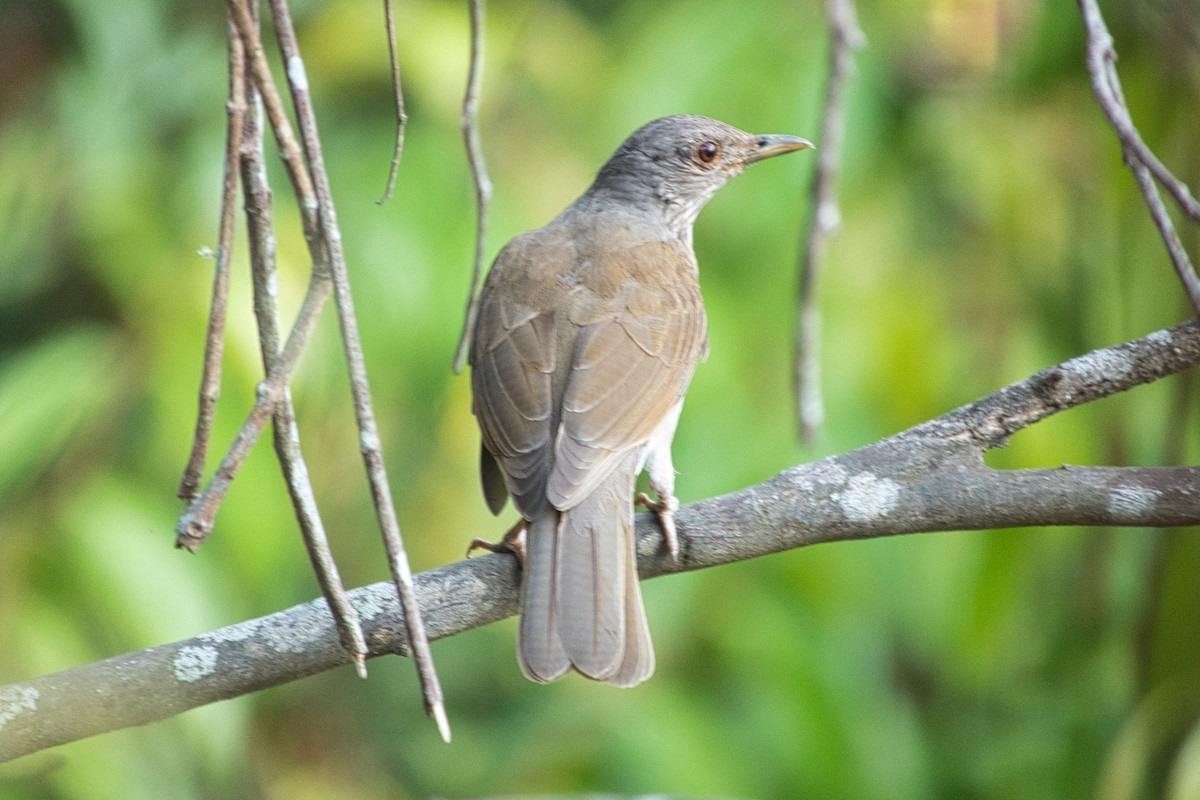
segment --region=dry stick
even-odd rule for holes
[[[1116,132],[1121,143],[1126,162],[1133,174],[1193,309],[1200,315],[1200,282],[1165,208],[1151,174],[1173,195],[1185,214],[1200,223],[1200,205],[1191,195],[1186,186],[1172,175],[1143,141],[1134,124],[1123,96],[1115,66],[1116,54],[1112,39],[1095,0],[1079,0],[1087,39],[1086,62],[1094,93],[1101,108]]]
[[[286,0],[271,0],[270,5],[280,48],[318,201],[322,239],[328,253],[332,274],[334,293],[350,379],[361,450],[384,544],[404,615],[407,632],[422,690],[426,713],[434,720],[443,739],[449,742],[450,732],[440,686],[432,660],[421,614],[412,585],[412,576],[389,489],[378,430],[376,425],[338,225],[326,172],[305,72]]]
[[[311,180],[263,51],[257,28],[246,0],[229,0],[229,8],[247,57],[247,63],[267,113],[281,157],[296,195],[305,237],[313,260],[312,274],[305,296],[286,343],[264,381],[259,384],[254,405],[218,468],[204,491],[191,502],[176,526],[176,546],[195,552],[211,532],[216,513],[235,476],[282,396],[288,380],[315,326],[320,313],[332,290],[328,249],[319,239],[317,205]]]
[[[1123,144],[1132,149],[1138,161],[1142,162],[1175,199],[1185,215],[1200,223],[1200,202],[1191,193],[1186,184],[1175,177],[1145,143],[1133,122],[1127,107],[1119,95],[1119,85],[1114,66],[1116,55],[1112,37],[1094,0],[1079,0],[1088,41],[1087,62],[1095,93],[1102,109],[1116,130]],[[1118,94],[1114,95],[1107,90],[1109,86],[1116,88]]]
[[[820,313],[815,301],[816,284],[828,242],[840,226],[841,215],[838,203],[837,180],[845,129],[845,85],[854,70],[854,51],[863,47],[867,41],[857,23],[853,0],[827,0],[826,10],[830,37],[829,72],[823,109],[817,161],[810,188],[811,202],[810,218],[800,259],[793,369],[797,430],[802,441],[811,443],[824,417],[819,378]]]
[[[283,162],[297,198],[306,240],[314,260],[314,270],[319,269],[328,277],[328,256],[314,246],[318,239],[318,205],[309,172],[306,168],[303,154],[294,133],[262,48],[262,43],[246,0],[229,0],[235,23],[249,57],[249,65],[262,100]]]
[[[228,46],[229,92],[226,108],[228,118],[218,245],[215,263],[211,308],[207,329],[198,414],[192,448],[176,495],[181,499],[191,501],[197,496],[202,479],[216,405],[220,393],[221,371],[229,282],[229,270],[234,232],[235,207],[238,173],[237,164],[244,117],[246,110],[244,99],[244,76],[245,52],[231,18],[227,30]]]
[[[351,655],[361,676],[366,677],[365,661],[367,649],[358,614],[348,598],[330,550],[302,453],[290,393],[287,389],[275,411],[273,424],[274,444],[305,545],[320,587],[333,615],[342,645]],[[271,196],[264,159],[261,111],[256,90],[251,82],[246,87],[246,115],[241,157],[242,179],[253,283],[254,310],[259,330],[260,350],[265,372],[270,373],[280,346],[276,264],[276,245],[271,218]]]
[[[1125,138],[1118,127],[1118,135],[1121,140],[1124,159],[1131,170],[1148,207],[1153,220],[1158,228],[1174,267],[1196,312],[1200,315],[1200,283],[1163,203],[1157,187],[1153,181],[1145,158],[1133,148],[1133,141]],[[1120,112],[1119,117],[1135,135],[1136,141],[1141,142],[1126,104],[1115,67],[1116,54],[1110,35],[1103,50],[1103,56],[1098,62],[1090,57],[1091,41],[1089,41],[1089,69],[1096,64],[1102,70],[1101,81],[1107,89],[1107,97]],[[1145,151],[1151,160],[1158,161],[1146,147]]]
[[[1097,350],[1047,369],[914,428],[849,452],[792,467],[757,485],[682,507],[676,515],[683,548],[678,560],[663,551],[658,520],[650,513],[637,515],[638,572],[641,579],[715,566],[810,545],[925,532],[1056,525],[1159,527],[1196,524],[1200,519],[1199,467],[1071,467],[995,471],[983,464],[983,452],[1003,445],[1010,435],[1051,415],[1189,369],[1200,363],[1200,322],[1193,321],[1112,347]],[[0,762],[99,733],[161,720],[195,707],[285,683],[345,664],[347,655],[337,644],[325,604],[318,600],[185,640],[115,657],[0,688]],[[491,555],[439,567],[416,577],[434,639],[455,635],[516,614],[520,580],[514,557]],[[393,586],[381,583],[349,591],[365,620],[372,656],[404,649]]]
[[[1195,313],[1200,316],[1200,281],[1163,203],[1157,187],[1144,164],[1129,156],[1126,149],[1126,160],[1141,191],[1153,220],[1160,233],[1170,258]]]
[[[471,282],[463,327],[456,349],[452,367],[454,373],[459,373],[465,365],[478,311],[479,296],[482,282],[482,270],[487,220],[487,208],[493,189],[486,170],[479,136],[477,119],[482,73],[484,39],[483,20],[484,13],[483,0],[470,0],[470,18],[471,40],[469,73],[460,122],[474,183],[477,217],[475,251]]]
[[[392,0],[384,0],[385,21],[396,113],[396,136],[394,149],[384,194],[376,203],[381,204],[391,198],[396,182],[403,149],[407,116],[405,110],[396,40]]]
[[[315,278],[310,283],[296,320],[287,340],[267,376],[257,387],[255,403],[222,461],[202,493],[185,509],[176,526],[176,547],[184,548],[194,553],[211,532],[216,513],[236,474],[283,396],[287,381],[309,339],[332,288],[330,279]]]

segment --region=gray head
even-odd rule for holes
[[[662,221],[678,235],[685,236],[703,206],[720,187],[750,164],[763,159],[814,146],[805,139],[784,135],[753,135],[711,118],[692,115],[677,115],[657,119],[639,128],[621,145],[600,170],[586,196],[591,199],[612,198],[642,214],[662,216]]]

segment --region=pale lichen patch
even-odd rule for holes
[[[1126,485],[1121,485],[1112,489],[1108,495],[1107,508],[1109,513],[1122,517],[1134,517],[1143,516],[1152,509],[1161,495],[1160,491],[1146,487]]]
[[[816,484],[826,486],[841,486],[848,480],[848,471],[842,465],[835,463],[830,463],[814,471],[813,479]]]
[[[299,90],[307,92],[309,87],[304,63],[299,56],[291,56],[287,62],[287,73],[289,81]]]
[[[1148,334],[1145,338],[1146,340],[1157,345],[1164,346],[1172,344],[1174,340],[1172,332],[1168,330],[1159,330]]]
[[[376,431],[365,430],[360,433],[360,448],[364,451],[377,451],[382,447]]]
[[[819,463],[803,465],[785,471],[783,475],[789,477],[798,491],[808,494],[815,493],[825,493],[838,488],[846,482],[849,473],[842,465],[835,463]]]
[[[870,473],[858,473],[849,478],[843,490],[837,495],[836,499],[847,519],[857,522],[865,522],[877,519],[887,514],[896,506],[901,490],[901,484],[886,478],[880,478]]]
[[[37,701],[40,695],[37,689],[31,687],[13,686],[0,689],[0,729],[4,728],[9,722],[24,712],[34,712],[37,707]]]
[[[176,655],[172,665],[174,675],[177,680],[189,683],[197,681],[215,672],[220,653],[216,647],[206,646],[183,646]]]
[[[1064,363],[1062,369],[1078,376],[1085,385],[1091,385],[1103,382],[1119,380],[1133,369],[1134,361],[1128,354],[1120,350],[1101,350],[1082,355]]]

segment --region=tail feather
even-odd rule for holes
[[[519,662],[526,677],[536,682],[545,683],[558,679],[569,670],[571,665],[559,638],[556,611],[553,599],[555,595],[554,583],[559,512],[548,506],[543,514],[529,524],[526,531],[526,552],[523,570],[519,640]]]
[[[623,660],[617,672],[607,680],[620,687],[632,687],[648,679],[653,673],[655,666],[655,657],[636,569],[636,552],[634,536],[628,538],[627,555],[628,571],[633,578],[626,583],[626,598],[625,607],[627,616],[625,626],[626,635]]]
[[[632,504],[633,462],[618,467],[597,489],[574,508],[561,512],[549,507],[527,527],[519,649],[521,667],[528,678],[541,682],[553,681],[572,668],[593,679],[630,687],[648,678],[654,669],[654,656],[637,576]]]
[[[622,518],[621,500],[611,486],[603,483],[596,491],[576,507],[562,513],[556,534],[555,595],[559,637],[571,663],[580,673],[597,680],[605,680],[619,668],[623,656],[625,640],[626,565],[621,540],[627,537]],[[625,514],[631,516],[631,503],[627,493],[624,498]]]

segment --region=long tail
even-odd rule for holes
[[[565,513],[550,508],[527,527],[519,645],[520,666],[529,679],[540,682],[554,681],[573,668],[589,678],[628,687],[646,680],[654,671],[654,654],[637,577],[632,498],[635,478],[631,462],[619,466],[590,496]]]

